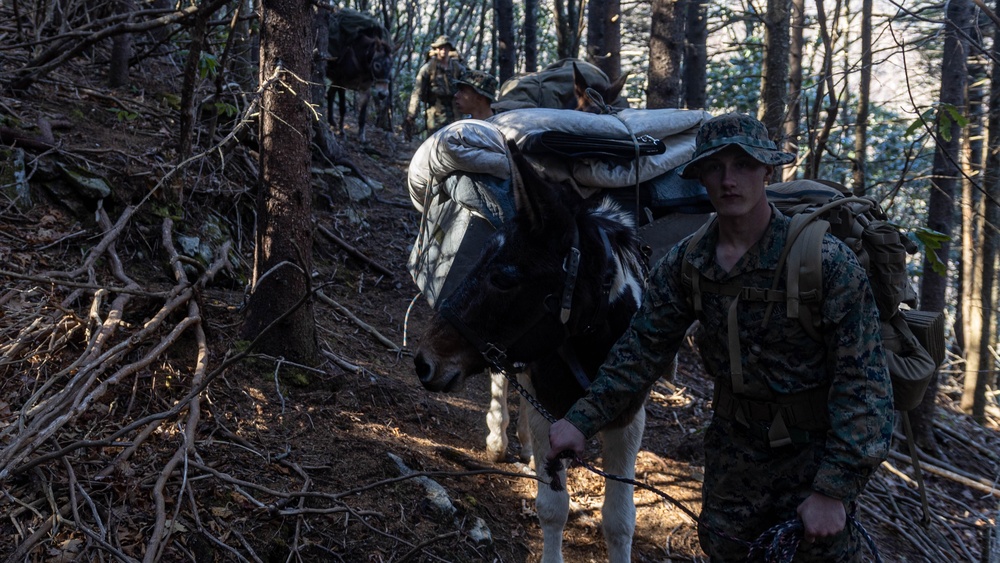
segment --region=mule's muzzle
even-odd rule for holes
[[[424,388],[433,392],[452,392],[460,390],[464,387],[464,378],[459,370],[446,370],[441,363],[422,351],[418,351],[414,358],[414,365],[417,376]]]
[[[383,101],[387,99],[389,94],[388,82],[376,81],[374,85],[373,92],[374,97],[379,101]]]

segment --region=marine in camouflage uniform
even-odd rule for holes
[[[701,321],[696,337],[703,363],[715,386],[714,414],[704,440],[706,463],[700,531],[701,545],[714,561],[741,561],[747,558],[747,545],[772,526],[796,518],[800,505],[815,492],[843,502],[848,514],[874,471],[887,455],[893,426],[892,394],[875,301],[864,270],[848,247],[828,233],[823,241],[822,343],[809,337],[798,319],[787,319],[785,298],[776,299],[765,329],[763,325],[766,302],[741,299],[736,306],[742,378],[734,381],[727,316],[735,297],[702,290],[701,314],[696,311],[681,262],[688,259],[704,283],[769,289],[788,233],[789,220],[770,204],[770,220],[760,239],[727,271],[716,262],[720,226],[714,225],[689,249],[691,237],[676,245],[652,270],[641,307],[586,395],[564,417],[588,439],[623,410],[634,395],[645,393],[666,370],[678,350],[691,323]],[[698,161],[735,144],[762,164],[788,163],[789,154],[778,152],[756,119],[731,114],[710,120],[700,129],[695,157],[681,173],[686,177],[698,177]],[[859,561],[864,551],[859,530],[849,525],[835,535],[800,544],[795,561]],[[779,411],[788,431],[789,445],[772,445],[768,433]],[[784,291],[785,276],[781,274],[778,290]],[[733,542],[717,532],[740,539]]]
[[[454,98],[457,88],[454,82],[464,74],[465,68],[459,59],[449,38],[443,34],[431,44],[431,58],[418,71],[408,107],[405,125],[411,130],[421,102],[426,104],[425,114],[428,133],[434,132],[455,119]]]

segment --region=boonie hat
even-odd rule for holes
[[[455,85],[465,85],[471,87],[479,94],[489,99],[491,103],[496,101],[496,92],[498,85],[497,79],[491,74],[483,71],[475,70],[468,70],[458,79],[454,81]]]
[[[434,40],[430,47],[435,49],[447,45],[453,47],[455,46],[450,40],[449,36],[445,35],[441,35]]]
[[[790,164],[796,158],[793,154],[780,151],[774,142],[769,139],[765,126],[755,118],[745,114],[735,113],[728,113],[708,120],[700,128],[696,137],[696,149],[691,159],[676,170],[683,179],[697,179],[698,169],[697,163],[710,156],[730,146],[736,145],[759,162],[770,165]]]

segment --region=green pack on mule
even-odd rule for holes
[[[821,321],[820,306],[823,300],[822,259],[822,240],[827,231],[845,243],[855,254],[867,273],[879,310],[883,340],[892,384],[895,409],[903,411],[911,410],[919,404],[933,374],[944,358],[944,321],[941,312],[916,311],[916,294],[906,270],[906,256],[916,251],[916,246],[888,221],[882,209],[872,197],[852,197],[846,188],[836,183],[816,180],[799,180],[767,186],[767,197],[780,211],[791,218],[787,239],[776,272],[785,271],[786,284],[784,294],[788,318],[798,319],[811,338],[820,340]],[[779,275],[775,276],[768,299],[759,291],[746,291],[741,287],[705,283],[696,269],[685,258],[682,271],[692,305],[700,312],[702,292],[714,292],[753,300],[755,295],[770,302],[763,323],[769,322],[772,300],[782,298],[778,289]],[[696,231],[688,245],[689,249],[708,232],[712,220]],[[729,326],[730,349],[739,350],[738,327]],[[732,358],[734,374],[742,370],[737,356]]]

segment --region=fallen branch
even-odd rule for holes
[[[921,465],[921,469],[927,472],[953,481],[978,491],[1000,498],[1000,490],[994,487],[992,483],[984,479],[980,480],[974,480],[957,474],[922,460]],[[912,464],[912,461],[909,456],[893,451],[889,451],[889,457],[896,460]]]
[[[390,278],[394,278],[394,274],[392,271],[369,258],[347,242],[328,229],[322,226],[317,224],[318,230],[335,243],[340,246],[352,256],[368,265],[379,273]]]
[[[316,294],[318,298],[349,318],[353,322],[358,326],[376,338],[380,342],[392,351],[397,352],[401,351],[401,348],[384,336],[376,329],[362,321],[346,308],[329,297],[325,295],[322,291],[317,291]]]

